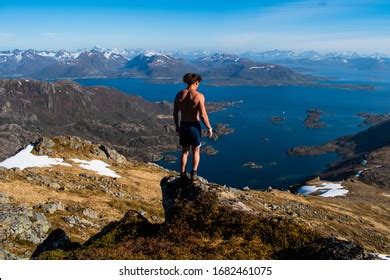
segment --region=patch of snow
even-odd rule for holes
[[[111,53],[112,52],[104,52],[104,56],[106,59],[110,59]]]
[[[306,185],[304,186],[303,186],[298,189],[298,193],[304,195],[308,195],[315,192],[316,190],[317,192],[317,187],[315,186]]]
[[[358,177],[360,177],[362,175],[363,171],[364,170],[359,170],[355,176]]]
[[[143,54],[145,55],[143,56],[150,57],[158,55],[162,55],[160,53],[153,51],[147,51]]]
[[[43,52],[38,52],[37,55],[45,57],[51,57],[55,58],[56,57],[56,53],[55,52],[51,52],[41,51]]]
[[[340,183],[338,183],[325,182],[318,185],[314,186],[307,185],[303,186],[298,189],[298,194],[307,195],[309,195],[318,192],[320,197],[329,197],[344,196],[350,191],[346,190]]]
[[[8,169],[13,168],[18,168],[23,169],[31,167],[48,167],[52,165],[56,165],[71,166],[70,164],[63,162],[63,159],[59,158],[51,158],[47,156],[38,156],[31,153],[34,147],[34,146],[30,144],[20,151],[15,155],[7,159],[0,163],[0,166]]]
[[[321,194],[318,196],[324,197],[328,197],[345,196],[348,192],[348,190],[344,189],[330,189],[326,190]]]
[[[22,55],[23,54],[19,53],[15,56],[16,61],[19,62],[22,60]]]
[[[100,175],[112,177],[116,178],[120,178],[120,176],[114,171],[108,168],[109,166],[108,164],[102,161],[98,160],[93,160],[87,161],[89,160],[72,159],[73,162],[78,163],[81,168],[94,171]]]
[[[163,60],[159,59],[157,59],[155,63],[156,67],[157,66],[165,65],[167,63]]]
[[[0,56],[5,56],[9,57],[15,55],[12,53],[4,52],[0,52]]]
[[[383,254],[375,254],[376,256],[382,260],[390,260],[390,254],[385,254],[387,255]]]
[[[249,68],[250,70],[255,69],[263,69],[266,67],[264,66],[254,66]]]
[[[271,68],[273,68],[276,66],[272,65],[267,65],[265,66],[253,66],[249,68],[250,70],[255,69],[264,69],[266,68],[268,72]]]

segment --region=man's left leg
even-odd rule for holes
[[[183,147],[181,157],[181,177],[187,176],[186,175],[186,167],[189,154],[190,148],[190,146],[186,146],[188,147]]]

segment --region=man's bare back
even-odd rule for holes
[[[186,89],[181,91],[176,95],[175,101],[181,114],[181,121],[187,122],[200,121],[199,114],[200,116],[201,107],[201,103],[204,103],[204,96],[200,92]]]

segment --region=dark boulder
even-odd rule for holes
[[[51,232],[47,238],[37,247],[33,254],[31,258],[36,258],[45,252],[60,249],[66,251],[74,249],[80,246],[80,244],[76,242],[72,242],[67,235],[63,230],[59,228]]]

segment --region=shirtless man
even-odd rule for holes
[[[187,178],[186,168],[187,160],[189,155],[190,149],[192,149],[193,159],[193,168],[191,172],[191,181],[197,180],[197,171],[200,159],[201,131],[200,118],[208,130],[208,136],[212,137],[212,128],[210,124],[205,105],[205,99],[204,95],[197,91],[199,85],[202,79],[200,75],[188,73],[183,76],[183,82],[187,84],[187,88],[181,91],[176,95],[174,103],[174,110],[173,114],[177,132],[179,133],[180,139],[180,144],[182,147],[180,178],[184,179]],[[180,113],[180,124],[179,121],[179,111]]]

